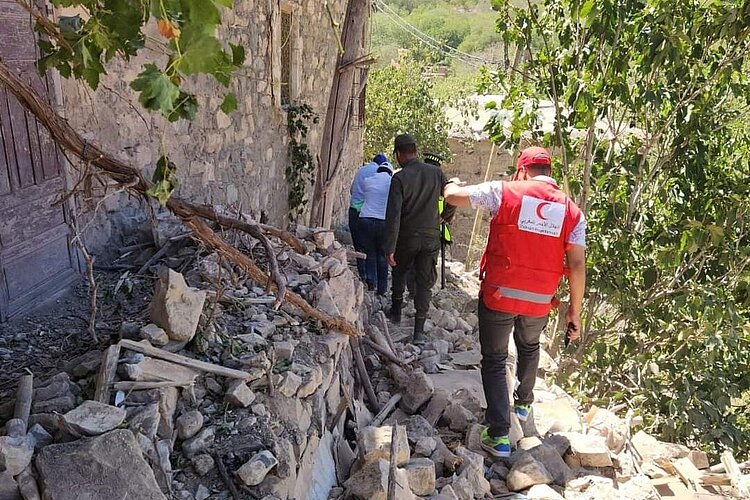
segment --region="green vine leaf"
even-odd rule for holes
[[[139,101],[144,107],[148,109],[161,111],[164,116],[169,117],[176,108],[180,95],[180,89],[161,71],[153,64],[145,64],[144,69],[131,84],[132,88],[140,93],[139,97]]]
[[[228,114],[236,110],[238,106],[236,95],[233,93],[228,93],[225,97],[220,107],[222,111],[226,114]]]
[[[177,186],[177,182],[174,178],[177,168],[175,164],[165,155],[160,157],[157,163],[156,168],[152,177],[153,186],[146,193],[158,199],[161,206],[165,206]]]

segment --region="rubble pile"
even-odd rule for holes
[[[308,251],[304,255],[278,244],[276,255],[289,287],[328,315],[345,318],[363,332],[356,340],[326,329],[286,303],[275,309],[276,298],[219,258],[192,248],[194,265],[179,272],[165,267],[159,270],[149,316],[122,323],[119,339],[106,350],[90,352],[45,381],[22,380],[15,400],[0,402],[0,422],[6,422],[0,441],[0,500],[137,498],[194,500],[242,498],[275,499],[459,499],[490,498],[657,499],[683,489],[706,495],[743,487],[743,478],[728,460],[725,473],[708,473],[708,458],[702,452],[660,442],[642,431],[631,434],[640,422],[629,413],[624,419],[607,409],[592,407],[586,411],[560,388],[538,377],[531,418],[523,424],[513,416],[512,440],[517,449],[509,459],[492,459],[481,449],[479,437],[485,404],[478,367],[480,363],[475,307],[479,284],[476,274],[464,272],[461,263],[448,263],[447,289],[436,288],[426,327],[429,342],[419,348],[410,343],[414,310],[407,305],[401,326],[387,321],[382,303],[366,291],[351,269],[353,253],[335,241],[332,232],[299,227],[296,232]],[[515,353],[510,349],[508,380],[514,382]],[[545,352],[542,367],[554,370],[555,362]]]

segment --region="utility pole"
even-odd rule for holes
[[[311,225],[330,228],[332,221],[333,204],[339,190],[335,179],[341,168],[341,162],[350,132],[353,102],[355,73],[361,66],[369,64],[370,60],[364,55],[367,29],[370,12],[370,0],[349,0],[341,33],[341,48],[333,78],[325,120],[319,163],[317,171],[312,207]]]

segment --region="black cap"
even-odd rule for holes
[[[440,166],[446,159],[442,156],[436,153],[429,152],[423,154],[423,156],[425,163],[431,164],[436,166]]]
[[[404,146],[411,145],[417,145],[416,140],[409,134],[402,134],[395,137],[394,143],[394,151]]]

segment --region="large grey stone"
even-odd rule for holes
[[[263,450],[255,455],[237,471],[237,476],[245,485],[252,486],[260,484],[273,467],[277,465],[278,461],[272,453],[267,450]]]
[[[429,457],[433,453],[436,448],[437,444],[435,437],[421,437],[417,442],[415,446],[415,453],[424,457]]]
[[[35,444],[35,449],[37,450],[52,443],[54,439],[52,435],[40,424],[37,423],[30,428],[29,433],[34,438]]]
[[[457,495],[460,499],[470,493],[470,498],[481,498],[490,493],[491,489],[489,482],[485,477],[484,472],[484,460],[483,456],[462,446],[456,449],[455,454],[463,461],[458,469],[458,475],[453,485]]]
[[[164,346],[168,343],[170,339],[166,332],[160,327],[152,323],[140,328],[139,334],[142,339],[149,341],[152,345],[160,347]]]
[[[436,476],[434,463],[430,460],[426,458],[417,458],[409,461],[404,467],[409,482],[409,486],[411,490],[415,495],[424,496],[430,495],[434,491]]]
[[[656,438],[641,430],[632,437],[632,444],[640,455],[646,460],[651,460],[681,458],[689,456],[690,450],[686,447],[678,444],[666,443],[659,441]]]
[[[390,460],[391,452],[392,426],[375,427],[371,426],[365,428],[360,432],[359,439],[359,446],[361,458],[367,463],[381,459]],[[410,456],[410,452],[406,429],[404,426],[397,426],[396,441],[396,461],[397,465],[402,465],[409,461]]]
[[[297,397],[301,398],[305,398],[313,394],[323,382],[323,374],[321,368],[316,365],[311,372],[307,374],[297,392]]]
[[[607,467],[612,466],[612,462],[609,450],[607,446],[606,438],[599,436],[574,433],[561,433],[570,441],[570,454],[566,458],[566,462],[570,465],[584,467]]]
[[[450,429],[457,432],[464,432],[468,426],[478,421],[475,415],[458,403],[452,403],[447,407],[442,416],[442,417],[447,423]]]
[[[114,429],[121,425],[126,418],[126,409],[116,407],[95,401],[87,400],[76,408],[70,411],[63,416],[64,424],[68,430],[75,434],[83,436],[93,436],[105,433]]]
[[[198,454],[205,452],[213,443],[215,439],[215,430],[213,427],[209,427],[202,430],[195,436],[183,442],[182,447],[183,452],[186,457],[190,458]]]
[[[586,433],[606,437],[607,446],[615,453],[620,453],[624,448],[628,433],[628,428],[624,421],[608,410],[593,406],[586,415],[586,420],[588,424],[588,429]]]
[[[524,429],[532,423],[535,428],[538,435],[543,436],[548,433],[567,432],[579,432],[582,428],[581,422],[582,416],[574,406],[569,397],[548,401],[535,403],[532,407],[531,415],[534,419],[529,419]]]
[[[572,476],[572,472],[555,448],[547,445],[543,444],[533,448],[528,451],[536,460],[543,464],[553,478],[555,484],[564,487],[568,479]]]
[[[0,437],[0,471],[4,471],[14,476],[20,474],[31,462],[35,447],[35,438],[31,435],[24,435],[22,436],[4,436]]]
[[[151,306],[151,318],[153,323],[165,330],[170,339],[180,342],[189,342],[195,334],[206,297],[206,292],[188,286],[181,274],[169,269],[161,271],[155,288],[153,300]]]
[[[156,482],[153,472],[144,459],[132,432],[124,429],[118,429],[97,437],[80,440],[62,444],[55,444],[45,447],[36,458],[36,467],[39,474],[39,481],[45,500],[96,500],[122,498],[129,498],[143,500],[161,500],[165,499]]]
[[[553,479],[551,475],[547,470],[544,465],[528,453],[521,454],[513,465],[506,479],[507,486],[512,491],[520,491],[538,484],[548,484],[552,483]]]
[[[366,464],[356,473],[347,480],[344,484],[346,491],[347,498],[351,498],[359,500],[387,500],[389,472],[389,463],[385,460],[380,459]],[[397,469],[395,479],[396,492],[395,497],[400,500],[412,500],[414,496],[409,487],[408,479],[406,473],[401,469]]]
[[[158,432],[158,436],[165,439],[172,439],[174,431],[174,416],[179,398],[179,389],[176,387],[165,387],[157,390],[160,416],[160,420]]]
[[[278,392],[283,395],[290,398],[294,396],[302,383],[301,377],[292,371],[288,371],[281,375],[276,375],[274,378],[275,387]]]
[[[16,482],[11,474],[7,472],[0,472],[0,500],[23,500],[20,493]]]
[[[176,422],[176,428],[179,439],[189,439],[196,435],[202,427],[204,422],[204,418],[201,412],[197,410],[191,410],[180,415]]]
[[[229,385],[224,399],[229,403],[237,407],[246,408],[255,401],[256,395],[243,380],[233,380]]]
[[[434,392],[434,386],[432,381],[422,370],[414,370],[403,383],[404,391],[403,396],[400,402],[400,407],[408,414],[413,414],[417,412],[421,406],[425,404],[431,397]]]
[[[209,473],[215,467],[215,463],[214,458],[207,454],[200,454],[195,456],[191,460],[191,462],[195,471],[198,476],[202,477]]]
[[[423,416],[419,415],[412,415],[403,422],[406,428],[408,439],[410,443],[415,443],[425,437],[435,436],[437,432]]]
[[[160,420],[159,408],[158,403],[152,403],[141,406],[127,408],[127,414],[126,418],[129,429],[135,432],[138,432],[151,439],[155,437],[157,433]]]

